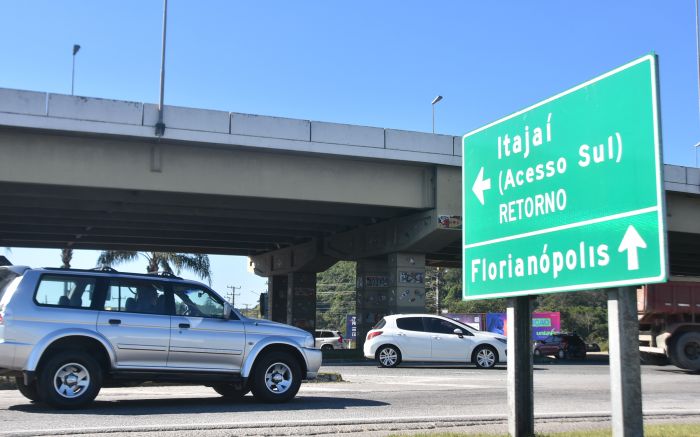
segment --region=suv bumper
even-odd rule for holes
[[[316,379],[317,375],[322,363],[322,353],[320,349],[310,348],[303,348],[303,352],[305,356],[307,367],[307,372],[306,379],[311,380]]]

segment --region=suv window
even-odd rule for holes
[[[459,329],[464,332],[466,330],[448,321],[436,318],[429,317],[426,318],[427,326],[427,330],[432,333],[453,334],[455,329]]]
[[[131,312],[151,314],[166,314],[166,301],[164,284],[152,281],[145,281],[126,279],[114,279],[109,281],[104,307],[104,311],[127,312]]]
[[[424,331],[422,319],[421,317],[405,317],[403,318],[398,318],[396,321],[397,327],[400,329],[414,331]]]
[[[69,307],[78,308],[91,308],[95,287],[95,279],[90,277],[57,275],[43,275],[35,292],[34,299],[36,303],[40,305]]]
[[[175,311],[176,315],[185,316],[219,318],[224,318],[224,304],[223,300],[209,290],[192,285],[177,285],[173,287],[174,298],[175,302]],[[233,312],[230,317],[233,319],[236,317]]]

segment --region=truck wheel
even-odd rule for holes
[[[94,400],[100,390],[102,381],[102,371],[99,364],[87,353],[80,351],[64,351],[56,354],[49,358],[40,371],[37,383],[38,394],[43,401],[54,407],[62,409],[74,409],[82,407]]]
[[[686,370],[700,370],[700,332],[690,331],[682,334],[674,343],[673,348],[672,359],[675,365]]]
[[[39,401],[39,396],[37,390],[36,382],[34,381],[28,385],[24,385],[24,378],[20,377],[15,377],[15,382],[19,392],[26,398],[32,401]]]
[[[286,402],[294,398],[300,388],[301,380],[301,368],[298,360],[288,353],[284,352],[272,352],[266,354],[259,359],[254,368],[251,389],[256,399],[267,403],[277,403]]]
[[[640,352],[640,359],[643,364],[659,366],[664,366],[669,364],[669,360],[665,355],[649,353],[650,352]]]
[[[225,398],[233,400],[237,400],[243,398],[250,390],[245,384],[241,383],[226,383],[222,384],[216,384],[211,387],[219,394]]]

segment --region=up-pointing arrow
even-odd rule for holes
[[[618,249],[618,252],[627,251],[628,270],[639,270],[638,249],[641,248],[646,248],[647,246],[646,242],[641,237],[634,226],[630,225],[627,229]]]
[[[491,189],[491,178],[485,179],[483,178],[484,170],[482,166],[472,187],[472,190],[482,205],[484,205],[484,191]]]

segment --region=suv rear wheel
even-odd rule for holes
[[[89,354],[79,351],[63,351],[50,357],[40,370],[37,382],[37,391],[41,399],[50,405],[58,408],[69,409],[79,408],[93,401],[100,391],[102,380],[102,372],[100,366]]]
[[[301,368],[298,360],[287,352],[270,352],[261,357],[255,366],[251,386],[252,392],[256,399],[269,403],[277,403],[289,401],[296,395],[300,387],[301,381]]]
[[[223,384],[216,384],[212,386],[214,390],[225,398],[233,400],[240,399],[246,395],[250,390],[245,384],[241,383],[225,383]]]

